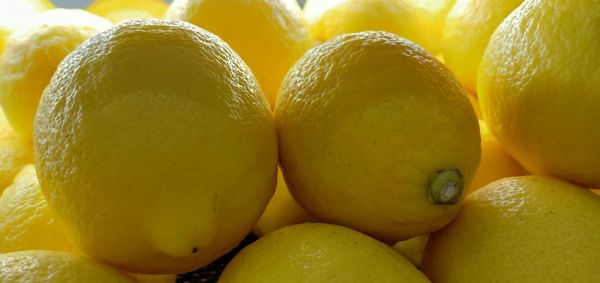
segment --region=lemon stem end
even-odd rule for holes
[[[435,172],[430,178],[427,188],[427,190],[430,201],[435,204],[455,204],[460,199],[464,186],[464,179],[460,171],[456,168],[446,168]]]

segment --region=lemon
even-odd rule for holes
[[[317,222],[314,218],[295,201],[290,193],[280,170],[278,171],[277,186],[274,194],[259,220],[255,225],[253,229],[253,233],[258,236],[261,237],[269,233],[284,227],[307,222]]]
[[[476,190],[494,181],[507,177],[527,175],[527,173],[518,162],[515,161],[502,147],[490,132],[486,123],[480,120],[479,123],[481,135],[481,146],[482,150],[480,163],[468,191],[469,192]]]
[[[73,255],[61,252],[49,251],[22,251],[19,252],[0,254],[0,281],[4,283],[39,282],[55,283],[74,282],[105,283],[135,283],[135,280],[123,273],[113,268],[94,261],[85,257]]]
[[[466,89],[477,96],[477,73],[482,56],[492,34],[498,25],[516,8],[524,1],[522,0],[505,0],[499,1],[477,0],[457,0],[455,4],[447,16],[443,31],[443,39],[442,52],[446,64],[456,75]]]
[[[442,34],[447,15],[452,8],[456,0],[402,0],[415,7],[420,15],[421,21],[419,29],[421,34],[422,46],[427,47],[427,49],[435,55],[440,55],[442,44]]]
[[[54,9],[40,13],[35,19],[11,34],[7,39],[5,51],[0,61],[0,102],[9,121],[16,131],[27,140],[31,140],[33,133],[33,121],[41,95],[48,84],[55,70],[63,58],[88,38],[98,32],[111,26],[109,21],[81,10]]]
[[[415,44],[387,32],[364,32],[340,36],[309,51],[292,69],[283,83],[275,114],[279,140],[281,166],[291,193],[301,206],[321,220],[350,227],[385,241],[397,241],[428,233],[444,226],[453,218],[459,206],[462,189],[468,185],[477,167],[480,156],[480,140],[477,119],[469,100],[457,81],[444,66]]]
[[[6,38],[23,23],[28,21],[35,15],[40,12],[54,7],[51,1],[47,0],[0,0],[0,55],[2,54],[4,49]]]
[[[186,21],[201,27],[217,35],[229,44],[244,60],[252,70],[270,103],[273,107],[282,80],[288,71],[296,61],[312,44],[307,26],[298,3],[294,0],[257,0],[253,1],[241,0],[174,0],[165,16],[169,19]]]
[[[163,273],[174,274],[195,270],[229,251],[248,233],[263,211],[275,189],[277,169],[277,141],[271,113],[268,104],[250,70],[236,54],[219,38],[188,23],[156,20],[130,20],[93,37],[71,54],[62,62],[42,98],[36,120],[34,146],[40,186],[51,208],[66,225],[76,244],[87,254],[131,272],[158,274]]]
[[[33,162],[32,157],[32,153],[33,149],[31,143],[30,143],[19,136],[9,124],[1,108],[0,109],[0,196],[5,188],[12,184],[13,179],[17,174],[25,165]]]
[[[413,0],[409,1],[401,0],[332,0],[328,1],[316,0],[307,0],[304,9],[304,13],[309,24],[312,37],[317,41],[323,42],[343,34],[365,31],[385,31],[397,34],[421,45],[432,53],[437,53],[437,40],[440,36],[443,22],[439,21],[451,6],[453,1],[443,0],[433,0],[425,1]]]
[[[72,252],[77,251],[66,238],[62,227],[57,222],[49,209],[40,189],[35,170],[34,165],[28,165],[23,168],[20,173],[16,176],[13,184],[7,188],[0,198],[0,253],[28,250],[50,250]]]
[[[220,283],[239,282],[252,283],[256,282],[265,283],[275,282],[279,283],[304,282],[383,282],[429,282],[425,276],[420,272],[407,260],[388,246],[356,231],[343,227],[334,225],[317,223],[306,223],[283,228],[265,236],[241,251],[230,263],[224,271],[219,281]]]
[[[118,23],[125,20],[131,19],[154,18],[162,18],[168,7],[168,6],[163,0],[94,0],[86,9],[87,11],[103,17],[114,23]]]
[[[600,187],[600,111],[600,74],[599,70],[600,62],[600,11],[595,1],[566,1],[548,0],[544,1],[526,1],[501,24],[492,37],[481,63],[478,86],[482,111],[491,131],[506,150],[530,172],[539,175],[551,175],[587,187]]]
[[[421,266],[422,258],[428,239],[428,235],[422,235],[406,240],[397,242],[393,246],[393,248],[406,258],[412,262],[415,266],[419,267]]]
[[[468,195],[456,219],[444,229],[431,235],[423,259],[423,269],[432,281],[437,282],[516,282],[594,282],[598,280],[598,264],[600,257],[600,198],[588,191],[560,180],[537,176],[508,177],[492,183],[473,193]]]
[[[0,198],[0,253],[30,250],[44,250],[61,251],[71,253],[80,253],[67,238],[61,225],[57,223],[53,214],[49,209],[46,201],[40,189],[34,165],[26,165],[15,178],[14,182]],[[156,275],[130,274],[139,281],[145,283],[176,282],[176,275]]]

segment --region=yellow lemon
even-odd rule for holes
[[[0,253],[28,250],[50,250],[72,252],[76,252],[76,250],[66,238],[63,228],[55,219],[48,207],[45,199],[39,187],[35,169],[33,165],[29,165],[24,167],[16,177],[14,183],[9,187],[5,191],[0,198]]]
[[[7,283],[38,282],[56,283],[73,282],[102,283],[135,283],[136,281],[127,275],[113,268],[92,260],[85,257],[73,255],[61,252],[49,251],[22,251],[18,252],[0,254],[0,282]]]
[[[236,246],[252,228],[266,206],[275,189],[277,169],[277,142],[271,112],[252,73],[237,54],[216,36],[187,23],[146,19],[128,21],[93,37],[71,54],[62,62],[42,98],[36,120],[34,145],[36,166],[41,187],[51,208],[66,225],[76,244],[87,254],[131,272],[158,274],[163,273],[174,274],[190,271],[207,264]]]
[[[453,1],[445,0],[435,0],[423,1],[413,0],[409,1],[401,0],[333,0],[329,1],[315,0],[307,0],[303,11],[309,24],[312,37],[317,41],[323,42],[343,34],[365,31],[385,31],[397,34],[421,45],[432,53],[437,53],[437,40],[440,36],[442,23],[440,19],[451,6]]]
[[[563,0],[531,1],[527,0],[501,24],[492,37],[481,63],[478,86],[482,111],[491,131],[506,150],[532,174],[554,176],[587,187],[600,187],[600,110],[600,74],[599,70],[600,62],[600,10],[594,1]]]
[[[458,210],[462,189],[468,185],[477,167],[480,156],[480,139],[477,119],[469,100],[457,81],[445,67],[421,48],[406,40],[387,32],[363,32],[340,36],[309,51],[291,70],[282,86],[279,100],[275,111],[279,140],[281,166],[291,193],[304,208],[321,220],[347,226],[385,241],[397,241],[428,233],[446,225]]]
[[[18,133],[28,140],[32,140],[33,130],[33,121],[41,95],[48,84],[59,63],[63,60],[63,58],[88,38],[100,31],[108,28],[112,25],[107,20],[81,10],[54,9],[40,13],[35,19],[11,34],[7,40],[5,52],[0,60],[0,102],[10,123]]]
[[[415,7],[416,7],[421,19],[421,23],[419,28],[420,32],[421,44],[427,49],[435,55],[440,55],[442,44],[442,34],[447,15],[452,8],[456,0],[402,0]]]
[[[494,181],[507,177],[527,175],[527,173],[518,162],[515,161],[502,147],[490,132],[486,123],[480,120],[479,123],[481,134],[481,147],[482,151],[481,156],[481,161],[470,186],[468,192],[474,191]]]
[[[422,235],[406,240],[397,242],[393,246],[393,248],[406,258],[412,262],[415,266],[420,267],[421,265],[423,254],[425,250],[426,244],[428,240],[429,235]]]
[[[162,0],[95,0],[85,9],[90,12],[103,17],[114,23],[118,23],[125,20],[131,19],[154,18],[162,18],[168,7],[168,5]]]
[[[271,105],[273,106],[282,80],[288,71],[296,61],[312,44],[307,26],[298,3],[294,0],[259,0],[255,1],[239,0],[174,0],[165,16],[169,19],[186,21],[201,27],[217,35],[229,44],[244,60],[249,66],[255,75]]]
[[[11,33],[21,25],[31,19],[35,15],[40,12],[55,7],[50,0],[0,0],[0,56],[3,52],[6,39]]]
[[[258,236],[261,237],[269,233],[284,227],[307,222],[316,222],[316,220],[304,209],[295,201],[290,193],[280,170],[278,172],[277,186],[274,194],[259,220],[255,225],[253,229],[253,233]]]
[[[49,209],[46,201],[40,189],[34,166],[28,165],[15,177],[15,181],[0,198],[0,253],[14,252],[28,250],[45,250],[62,251],[72,253],[80,253],[68,240],[62,226],[58,224],[53,214]],[[176,282],[176,275],[154,275],[130,274],[139,281],[145,283]]]
[[[0,195],[2,195],[2,191],[12,183],[13,179],[17,174],[25,165],[33,162],[32,154],[33,150],[31,143],[19,136],[9,124],[1,108],[0,109]]]
[[[350,229],[335,225],[316,223],[306,223],[283,228],[265,236],[241,251],[230,263],[224,271],[219,281],[221,283],[235,283],[239,282],[256,283],[328,282],[333,283],[364,282],[428,282],[430,281],[408,261],[390,247],[365,235]]]
[[[467,196],[456,219],[444,229],[430,235],[423,261],[423,269],[432,281],[437,282],[511,282],[594,282],[598,280],[598,265],[600,258],[600,198],[584,189],[559,180],[538,176],[508,177],[494,182]]]
[[[457,0],[451,11],[448,13],[443,31],[443,38],[442,53],[444,57],[446,65],[453,71],[466,89],[470,92],[476,95],[477,87],[476,82],[478,70],[482,56],[492,34],[498,25],[516,8],[524,1],[522,0],[503,0],[499,1],[479,0]]]

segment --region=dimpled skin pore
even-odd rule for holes
[[[589,191],[557,179],[537,176],[508,177],[492,183],[466,197],[459,213],[453,222],[442,230],[431,235],[426,250],[423,261],[423,270],[433,282],[461,283],[480,282],[597,282],[600,257],[600,198]]]
[[[554,0],[538,1],[528,0],[512,13],[498,28],[492,37],[484,55],[479,72],[478,87],[482,112],[493,134],[508,152],[531,173],[538,175],[548,175],[567,180],[585,187],[600,187],[600,105],[600,10],[600,0],[578,0],[560,1]]]
[[[283,228],[265,236],[241,251],[226,268],[218,282],[223,283],[289,283],[322,282],[334,283],[371,282],[385,283],[402,282],[420,283],[430,281],[406,259],[390,247],[365,235],[350,229],[340,226],[318,223],[306,223]]]
[[[112,267],[101,264],[85,257],[72,255],[66,253],[46,251],[24,251],[19,252],[0,254],[0,282],[7,283],[40,282],[53,283],[77,283],[81,282],[92,283],[136,283],[134,279]]]
[[[135,20],[125,22],[92,38],[63,61],[42,99],[36,119],[34,146],[36,166],[42,190],[59,218],[69,225],[73,239],[86,253],[129,271],[143,273],[180,273],[193,270],[210,262],[236,246],[256,222],[274,191],[277,171],[277,141],[271,113],[256,81],[243,61],[222,41],[212,34],[187,23],[155,20]]]
[[[186,21],[212,32],[228,43],[244,60],[252,70],[271,105],[275,105],[276,98],[281,82],[291,67],[306,51],[312,44],[307,26],[298,3],[294,0],[227,0],[174,0],[164,17],[169,19]]]
[[[397,241],[439,229],[448,223],[456,213],[460,201],[453,205],[435,205],[428,198],[427,187],[429,179],[436,171],[451,167],[459,168],[468,184],[476,169],[480,158],[480,140],[477,118],[464,92],[450,72],[422,49],[408,41],[387,32],[363,32],[338,37],[309,51],[292,69],[283,83],[275,113],[279,139],[281,166],[291,193],[300,204],[319,219],[353,228],[382,240]]]

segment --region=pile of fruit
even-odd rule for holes
[[[600,282],[600,195],[594,188],[600,188],[600,1],[591,0],[308,0],[302,9],[295,0],[175,0],[170,6],[160,0],[97,0],[85,10],[59,9],[47,0],[0,0],[0,237],[0,282],[246,282]]]

